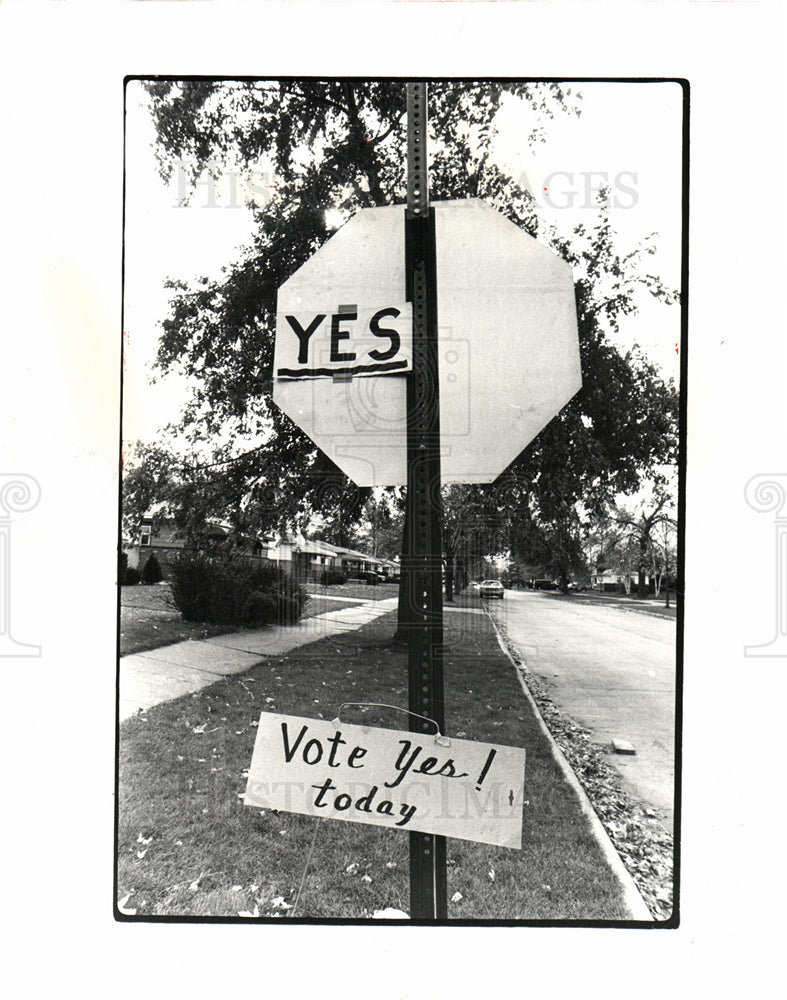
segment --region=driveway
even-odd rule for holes
[[[597,604],[546,593],[507,591],[503,602],[490,602],[491,613],[502,622],[530,671],[547,683],[549,696],[558,707],[589,730],[594,741],[609,747],[613,739],[624,739],[635,746],[635,755],[610,754],[610,760],[634,792],[665,815],[665,825],[672,829],[674,802],[676,629],[675,621],[601,602]]]

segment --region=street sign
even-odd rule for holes
[[[436,234],[438,342],[442,483],[494,481],[581,386],[574,289],[570,265],[478,198],[433,203]],[[343,471],[359,485],[399,485],[407,482],[406,372],[410,357],[404,246],[405,208],[394,206],[360,210],[278,289],[277,330],[274,364],[274,400]],[[378,328],[394,332],[380,337],[371,325],[376,314]],[[375,371],[375,364],[394,366]]]
[[[315,313],[302,312],[278,314],[274,368],[276,379],[303,379],[370,376],[391,373],[402,374],[412,369],[411,349],[412,343],[412,311],[410,302],[359,310],[357,303],[332,305],[330,293],[326,293],[323,311]]]
[[[487,843],[515,849],[521,848],[525,753],[523,749],[459,739],[263,712],[260,716],[244,799],[244,805]]]

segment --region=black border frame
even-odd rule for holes
[[[683,112],[681,157],[682,169],[682,202],[680,315],[681,335],[679,354],[678,554],[678,584],[676,618],[675,763],[673,853],[673,910],[668,920],[555,920],[521,919],[374,920],[367,918],[291,918],[173,915],[133,915],[121,913],[118,907],[118,852],[120,741],[119,699],[121,582],[116,583],[117,634],[116,640],[114,795],[112,910],[114,920],[121,923],[271,925],[277,926],[444,927],[519,927],[651,929],[675,930],[680,926],[683,695],[685,596],[685,557],[689,264],[690,114],[690,83],[688,79],[672,77],[597,77],[593,76],[523,77],[504,76],[481,79],[476,76],[332,76],[300,74],[296,76],[128,74],[123,79],[123,164],[121,242],[121,327],[119,367],[120,376],[118,510],[118,558],[122,548],[123,396],[124,385],[125,273],[127,114],[127,84],[136,81],[199,82],[253,82],[265,80],[284,82],[329,80],[349,83],[373,81],[387,83],[424,82],[430,84],[449,83],[557,83],[561,84],[604,83],[646,84],[675,83],[681,87]]]

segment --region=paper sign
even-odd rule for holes
[[[276,346],[274,368],[276,377],[290,379],[348,377],[393,374],[402,374],[412,369],[412,307],[408,302],[361,309],[357,304],[319,306],[316,310],[279,311],[276,318]]]
[[[525,753],[523,749],[464,740],[262,712],[260,720],[243,804],[247,805],[482,842],[516,849],[521,848]]]

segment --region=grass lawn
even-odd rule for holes
[[[406,653],[388,642],[395,629],[395,614],[389,614],[355,632],[314,642],[186,697],[158,706],[122,724],[120,732],[118,859],[118,900],[138,915],[256,916],[331,919],[366,918],[385,906],[409,911],[408,838],[404,832],[246,807],[240,803],[261,709],[332,720],[341,701],[381,701],[402,706],[407,704]],[[446,614],[446,735],[526,747],[527,757],[522,851],[448,839],[449,919],[618,920],[627,918],[618,883],[591,834],[574,792],[566,783],[523,694],[510,661],[500,653],[490,622],[482,614]],[[406,729],[402,715],[372,708],[351,712],[346,720]]]
[[[238,630],[232,627],[185,621],[173,602],[169,583],[162,584],[122,586],[120,590],[120,654],[125,655],[155,648],[189,639],[199,639]]]
[[[348,608],[360,607],[361,602],[355,599],[351,599],[336,597],[319,596],[315,597],[310,596],[307,601],[304,611],[304,617],[313,617],[331,611],[336,611]]]
[[[675,594],[671,594],[669,609],[665,605],[665,600],[663,595],[658,598],[651,596],[640,598],[634,591],[629,595],[623,594],[607,593],[601,594],[589,591],[582,591],[566,594],[551,592],[546,592],[546,596],[553,600],[588,605],[610,605],[623,610],[642,613],[657,617],[675,619],[677,614]]]
[[[382,583],[375,585],[349,581],[344,584],[337,584],[328,586],[314,583],[308,583],[304,585],[308,593],[316,595],[322,594],[345,598],[360,599],[371,601],[381,600],[398,596],[399,583]]]
[[[238,631],[237,626],[217,625],[186,621],[174,604],[169,583],[150,585],[121,586],[120,615],[120,654],[124,655],[149,650],[188,639],[198,639]],[[303,617],[311,617],[325,612],[358,605],[358,600],[380,600],[398,594],[398,585],[382,585],[348,584],[332,587],[307,584],[304,589],[311,594],[335,595],[330,599],[308,598]]]

